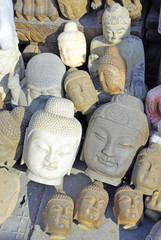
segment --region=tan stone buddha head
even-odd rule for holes
[[[130,19],[128,10],[117,3],[113,3],[111,7],[105,9],[102,19],[103,34],[108,44],[117,44],[122,41],[122,39],[127,37],[130,35],[130,31],[131,19]]]
[[[64,239],[67,235],[71,233],[73,214],[74,205],[73,201],[70,197],[66,195],[64,191],[60,190],[57,190],[54,194],[48,201],[46,205],[45,209],[42,215],[43,221],[43,225],[44,231],[50,234],[52,239]]]
[[[75,212],[74,217],[77,221],[78,222],[78,226],[86,230],[90,230],[94,227],[99,228],[101,222],[105,212],[109,199],[108,193],[104,190],[103,185],[101,182],[95,181],[95,182],[89,185],[82,190],[80,194],[78,199],[77,199],[74,212]]]
[[[99,75],[99,79],[102,87],[104,91],[108,92],[111,94],[116,94],[121,93],[124,91],[126,76],[126,64],[123,58],[120,56],[118,48],[115,46],[111,46],[107,48],[104,55],[99,58],[97,62],[97,66]]]
[[[22,151],[26,128],[28,125],[31,115],[24,107],[18,107],[10,111],[5,110],[0,112],[0,123],[1,121],[0,128],[0,148],[1,146],[0,163],[2,164],[7,163],[7,165],[12,165],[20,158]]]
[[[116,192],[114,198],[114,204],[113,211],[115,219],[118,225],[123,225],[124,230],[125,229],[134,228],[140,219],[142,215],[143,211],[143,195],[130,187],[125,185],[125,186],[120,187]]]
[[[84,64],[86,60],[86,42],[84,34],[78,30],[78,28],[75,22],[69,22],[67,23],[66,24],[64,30],[65,31],[58,35],[58,44],[60,55],[61,58],[64,64],[70,67],[76,67],[80,66]]]
[[[152,143],[149,147],[142,150],[138,155],[133,169],[131,181],[135,186],[135,188],[144,194],[148,195],[152,195],[155,190],[161,191],[161,184],[160,186],[161,178],[161,146],[157,143]]]
[[[66,97],[71,100],[73,101],[75,108],[76,111],[79,111],[83,113],[81,114],[85,114],[90,111],[90,109],[98,100],[97,94],[92,81],[89,74],[85,71],[76,69],[77,68],[72,68],[68,70],[67,77],[66,77],[64,82],[64,86],[66,93]]]
[[[86,174],[95,179],[117,186],[126,173],[132,162],[135,156],[138,149],[142,146],[144,146],[148,139],[149,133],[147,118],[144,112],[143,104],[141,100],[129,95],[124,94],[120,94],[112,97],[111,102],[107,103],[96,109],[89,122],[84,144],[83,148],[84,158],[88,168],[86,171]]]
[[[23,153],[21,164],[26,163],[28,168],[27,173],[28,178],[34,181],[49,185],[62,185],[63,178],[66,174],[70,175],[70,172],[77,153],[81,137],[82,130],[81,125],[78,120],[74,116],[74,104],[70,100],[62,98],[53,97],[48,99],[45,108],[34,113],[30,121],[29,126],[26,131]]]
[[[86,0],[58,0],[59,7],[62,14],[62,15],[68,19],[74,20],[76,19],[80,19],[85,13],[86,15],[86,13],[88,9],[88,1]]]

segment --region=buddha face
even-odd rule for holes
[[[35,130],[30,136],[26,143],[24,147],[25,148],[24,155],[22,162],[22,164],[24,160],[30,172],[31,172],[36,176],[49,180],[62,178],[65,174],[69,173],[73,164],[77,152],[78,142],[77,138],[72,136],[62,136],[54,135],[48,132],[41,130]]]
[[[76,218],[78,222],[79,222],[81,227],[87,229],[85,230],[89,230],[93,228],[94,227],[98,228],[104,215],[106,207],[107,207],[107,200],[103,194],[101,192],[95,191],[91,189],[87,189],[81,194],[78,200],[78,210],[76,214]]]
[[[81,66],[85,61],[85,55],[82,51],[80,44],[80,41],[76,31],[75,39],[70,39],[66,38],[63,40],[59,40],[58,43],[60,54],[62,60],[64,64],[68,66],[73,67]],[[86,49],[86,46],[85,47]]]
[[[107,42],[107,43],[112,44],[117,44],[121,42],[123,38],[125,38],[127,34],[129,25],[115,24],[110,24],[109,26],[109,23],[103,22],[103,34]]]
[[[53,199],[48,203],[47,208],[44,212],[43,215],[44,231],[49,233],[54,236],[55,235],[61,236],[62,235],[70,234],[72,225],[73,215],[73,205],[69,200],[65,199]]]
[[[137,223],[141,216],[143,211],[143,202],[142,195],[134,190],[121,190],[116,197],[116,201],[114,206],[114,210],[115,218],[117,219],[118,223],[118,224],[125,225],[132,225]]]
[[[145,202],[147,208],[157,211],[161,211],[161,194],[157,191],[155,191],[152,196],[147,196]]]
[[[161,181],[161,159],[157,158],[156,159],[153,155],[145,154],[143,155],[138,155],[138,157],[134,166],[133,172],[132,175],[132,181],[137,189],[143,193],[148,195],[152,195],[153,191],[161,189],[160,183]]]
[[[61,13],[67,18],[72,20],[73,19],[78,19],[84,15],[87,11],[86,6],[87,8],[87,0],[58,0],[58,2],[60,9]]]
[[[84,154],[85,160],[89,168],[106,176],[113,178],[122,178],[125,174],[131,163],[135,155],[137,150],[140,146],[138,142],[138,138],[141,138],[141,135],[135,130],[126,126],[124,126],[119,123],[113,122],[99,117],[92,120],[87,131],[87,135],[85,141],[84,150]]]
[[[124,91],[125,79],[125,74],[121,73],[118,68],[110,64],[107,64],[107,66],[106,71],[103,71],[99,73],[99,77],[101,85],[104,91],[109,92],[111,93],[109,94],[116,94],[120,93]]]
[[[66,97],[73,101],[74,104],[76,109],[79,111],[83,111],[87,109],[98,101],[98,100],[95,89],[92,82],[90,78],[86,77],[82,77],[80,76],[79,80],[78,78],[69,82],[67,85],[66,90]],[[79,75],[79,72],[78,73]]]

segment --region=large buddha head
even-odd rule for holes
[[[104,91],[108,92],[111,94],[116,94],[121,93],[124,91],[126,76],[126,64],[123,58],[120,56],[118,48],[115,46],[111,46],[107,48],[104,55],[99,58],[97,62],[97,66],[99,75],[99,79],[102,87]]]
[[[116,191],[114,199],[114,205],[113,210],[115,219],[118,224],[123,225],[124,230],[125,229],[134,228],[140,219],[142,215],[143,211],[143,195],[130,187],[125,185],[126,186],[121,187]]]
[[[63,80],[66,69],[60,58],[56,55],[51,53],[41,53],[31,58],[27,65],[26,72],[25,70],[25,75],[26,93],[28,102],[30,106],[29,105],[29,110],[33,113],[37,110],[44,108],[45,105],[48,98],[54,96],[59,97],[63,97]]]
[[[69,175],[78,150],[78,147],[80,142],[82,129],[81,130],[81,125],[78,120],[74,118],[74,104],[70,100],[62,98],[52,97],[47,102],[44,110],[40,110],[35,113],[32,117],[30,121],[29,126],[26,131],[24,147],[22,159],[21,164],[26,163],[28,168],[27,175],[31,180],[45,184],[52,185],[58,185],[62,184],[63,177],[67,174]]]
[[[0,156],[0,164],[2,164],[6,163],[6,165],[14,165],[17,160],[21,157],[26,128],[28,125],[31,115],[24,107],[18,107],[10,111],[5,110],[0,112],[0,123],[1,121],[0,128],[0,147],[1,151]]]
[[[77,221],[78,222],[78,226],[86,230],[90,230],[95,227],[95,228],[99,228],[100,225],[106,209],[109,199],[109,198],[108,194],[104,188],[102,183],[98,181],[95,181],[95,182],[85,187],[81,192],[78,199],[77,199],[74,212],[75,212],[74,217]]]
[[[135,186],[135,188],[144,194],[148,195],[152,195],[155,190],[161,190],[161,184],[160,186],[161,178],[161,146],[157,143],[152,143],[149,147],[142,150],[138,155],[133,169],[131,181]]]
[[[130,35],[130,31],[131,19],[130,19],[128,10],[117,3],[113,3],[111,7],[105,9],[102,19],[103,34],[108,44],[117,44],[121,42],[123,38],[125,38],[129,36]]]
[[[44,231],[50,234],[52,239],[63,239],[67,236],[66,235],[71,233],[72,223],[73,219],[73,215],[74,203],[71,197],[67,196],[64,191],[58,189],[48,201],[46,205],[45,209],[42,215],[43,221]]]
[[[98,100],[97,94],[92,81],[89,74],[85,71],[76,69],[77,68],[72,68],[68,70],[67,77],[66,77],[64,82],[64,86],[66,93],[66,97],[71,100],[73,101],[74,105],[76,110],[81,112],[84,114],[89,111],[89,110]]]
[[[112,96],[111,102],[105,104],[100,107],[95,111],[90,120],[86,134],[83,150],[84,154],[84,158],[87,165],[88,165],[88,169],[86,170],[86,174],[98,180],[114,185],[118,185],[126,173],[132,162],[135,156],[137,151],[141,146],[145,145],[148,139],[149,133],[147,118],[143,111],[143,104],[141,100],[129,95],[123,94]]]
[[[77,67],[83,65],[86,60],[86,42],[84,34],[78,30],[77,26],[75,22],[70,22],[65,25],[64,32],[61,33],[58,37],[58,44],[60,55],[61,58],[64,64],[70,67]]]

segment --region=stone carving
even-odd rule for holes
[[[149,234],[149,236],[148,234],[145,240],[161,240],[161,221],[158,221],[152,228]]]
[[[112,45],[116,45],[118,47],[120,54],[124,59],[126,63],[127,71],[126,75],[125,92],[129,94],[137,97],[144,100],[147,92],[146,86],[144,82],[145,74],[145,67],[144,50],[142,42],[139,38],[130,34],[130,27],[131,19],[129,18],[129,14],[126,8],[122,7],[117,3],[114,3],[111,7],[106,9],[103,15],[102,19],[103,35],[94,38],[91,43],[90,50],[90,54],[88,62],[88,66],[90,74],[92,77],[92,79],[97,76],[96,65],[96,59],[104,54],[107,47]]]
[[[96,108],[95,104],[98,100],[96,91],[93,84],[89,74],[85,71],[81,70],[79,70],[76,68],[72,68],[68,70],[67,75],[64,82],[64,86],[66,93],[66,97],[71,100],[73,101],[75,108],[76,111],[79,111],[83,113],[81,114],[86,114]]]
[[[100,83],[102,87],[103,90],[110,93],[111,94],[116,94],[124,92],[126,73],[126,65],[124,59],[119,55],[119,51],[117,47],[115,46],[109,46],[111,47],[107,47],[107,48],[104,55],[100,57],[99,58],[97,62],[97,66],[99,77]]]
[[[121,187],[117,189],[117,190],[114,197],[114,204],[113,211],[115,219],[117,223],[117,224],[122,225],[124,229],[132,229],[137,228],[138,223],[143,213],[143,195],[135,190],[134,190],[129,186],[124,185],[124,186]]]
[[[50,234],[52,239],[64,239],[67,235],[71,233],[72,223],[73,219],[73,215],[74,203],[71,197],[67,196],[64,191],[60,190],[57,190],[54,194],[48,201],[46,205],[45,209],[42,215],[43,221],[44,231]]]
[[[5,165],[14,165],[17,160],[21,157],[24,139],[26,127],[27,127],[30,119],[31,115],[24,107],[18,107],[11,111],[9,111],[5,110],[0,112],[0,123],[1,121],[0,128],[0,144],[1,148],[0,161],[0,165],[3,165],[5,162]]]
[[[130,17],[133,19],[137,18],[141,16],[142,4],[141,6],[140,0],[121,0],[122,5],[126,8],[129,12]],[[91,6],[95,11],[95,9],[99,9],[102,5],[102,1],[100,0],[93,0],[91,4]],[[116,2],[112,0],[106,0],[107,7],[108,6],[110,6]]]
[[[108,194],[104,188],[102,183],[97,181],[95,181],[95,182],[85,187],[81,192],[78,199],[77,199],[74,212],[74,219],[76,219],[78,223],[78,226],[86,230],[90,230],[95,227],[95,228],[99,228],[100,225],[106,209],[109,199],[109,198]]]
[[[132,162],[137,151],[140,147],[146,144],[149,135],[149,131],[147,119],[143,109],[143,105],[140,99],[124,94],[120,94],[112,97],[111,102],[107,103],[96,109],[94,113],[90,119],[87,131],[83,148],[83,153],[85,161],[88,167],[86,174],[93,178],[112,185],[116,186],[121,183],[121,180],[125,175]]]
[[[161,146],[157,143],[151,143],[148,148],[143,149],[138,155],[133,169],[131,181],[135,186],[136,189],[144,194],[148,195],[152,195],[155,190],[160,191],[161,189],[160,183],[161,179]]]
[[[83,15],[87,13],[89,9],[89,0],[58,0],[59,7],[62,14],[62,15],[68,19],[73,20],[80,19]]]
[[[161,85],[158,86],[154,88],[149,91],[146,97],[146,103],[145,101],[146,111],[147,117],[150,123],[151,129],[151,135],[157,131],[157,127],[159,122],[161,119],[161,89]]]
[[[161,192],[155,191],[154,191],[152,196],[147,196],[145,200],[145,207],[146,205],[145,215],[151,218],[155,221],[157,221],[161,219]]]
[[[58,56],[54,54],[50,53],[41,53],[31,58],[27,65],[25,73],[25,78],[20,82],[17,74],[9,79],[8,86],[11,91],[12,96],[11,100],[12,106],[28,106],[29,110],[32,114],[39,109],[43,109],[45,105],[48,98],[52,96],[56,96],[59,97],[63,96],[63,88],[62,90],[63,79],[66,69],[64,65]]]
[[[0,180],[1,178],[0,185],[0,190],[1,188],[0,195],[0,209],[1,207],[0,216],[0,224],[2,224],[11,214],[13,212],[16,205],[17,204],[18,196],[20,189],[20,182],[19,178],[16,174],[12,173],[11,173],[4,168],[0,168]]]
[[[59,13],[58,13],[56,0],[38,0],[40,1],[34,0],[17,0],[16,4],[15,5],[15,9],[17,17],[19,18],[23,17],[29,21],[31,21],[35,19],[35,17],[38,21],[42,22],[48,19],[52,20],[50,21],[54,21],[59,17]]]
[[[15,30],[14,21],[13,8],[13,4],[11,0],[6,0],[1,3],[0,12],[0,64],[0,92],[2,96],[2,100],[4,100],[9,90],[7,86],[9,74],[12,73],[12,74],[16,72],[18,75],[19,73],[21,80],[24,76],[24,66],[20,51],[19,52],[18,45],[18,41],[17,34]]]
[[[83,65],[86,60],[86,40],[84,34],[78,30],[77,26],[75,22],[70,22],[65,25],[64,30],[65,31],[58,35],[58,44],[60,55],[61,58],[64,64],[71,67],[77,67]]]
[[[30,121],[29,126],[26,131],[25,138],[23,153],[21,164],[26,163],[28,168],[27,173],[28,178],[34,181],[39,182],[44,184],[57,186],[62,184],[64,175],[68,174],[69,175],[78,150],[79,144],[80,143],[82,130],[81,125],[78,120],[74,116],[74,104],[70,100],[62,98],[52,97],[48,99],[46,104],[45,109],[35,112]]]

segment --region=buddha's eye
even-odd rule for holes
[[[102,141],[106,141],[107,139],[106,135],[104,135],[106,134],[101,131],[98,132],[95,132],[95,136]]]
[[[146,169],[148,169],[150,167],[150,163],[147,161],[140,160],[138,163],[138,166],[140,166]]]

